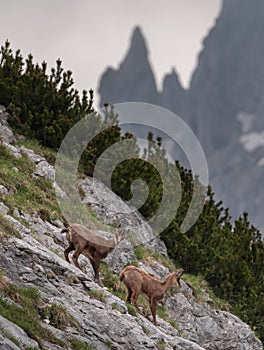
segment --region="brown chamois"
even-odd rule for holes
[[[176,270],[175,272],[168,274],[164,281],[161,281],[153,276],[138,268],[134,266],[128,266],[120,273],[120,280],[124,282],[126,286],[127,290],[126,302],[131,303],[132,298],[132,304],[139,310],[137,303],[137,299],[139,295],[142,295],[149,303],[154,325],[157,325],[156,316],[156,310],[158,301],[160,301],[165,293],[166,293],[171,286],[181,287],[180,279],[184,271],[183,269]]]
[[[64,251],[66,261],[70,263],[69,257],[69,253],[74,250],[75,251],[72,257],[73,262],[75,266],[81,269],[78,260],[80,254],[82,254],[89,259],[94,271],[95,275],[95,281],[100,285],[99,276],[99,266],[100,260],[104,259],[115,247],[124,237],[122,233],[119,232],[114,238],[107,239],[97,234],[84,226],[79,224],[73,223],[66,229],[62,230],[62,232],[66,232],[66,237],[68,241],[69,245]]]

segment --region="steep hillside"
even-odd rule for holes
[[[157,328],[148,319],[148,307],[144,299],[140,301],[142,312],[138,313],[132,306],[124,302],[124,287],[119,280],[118,274],[126,264],[134,264],[162,279],[175,267],[167,256],[164,244],[154,236],[151,229],[137,212],[124,214],[123,202],[115,195],[101,184],[97,183],[97,191],[103,193],[106,199],[103,204],[92,189],[92,180],[87,177],[80,182],[84,200],[91,215],[91,222],[95,228],[100,227],[99,232],[105,231],[110,235],[114,227],[123,220],[132,227],[136,223],[141,225],[145,235],[149,238],[147,245],[134,247],[128,238],[122,241],[101,265],[101,277],[105,287],[101,287],[94,282],[91,266],[86,258],[81,258],[84,273],[64,260],[63,251],[66,246],[66,239],[61,233],[61,229],[65,227],[57,205],[54,193],[54,167],[47,162],[47,158],[54,161],[54,153],[33,144],[30,149],[26,140],[22,141],[27,147],[17,143],[6,121],[6,113],[2,107],[1,112],[0,181],[0,349],[10,350],[25,349],[79,349],[84,350],[99,349],[187,349],[191,350],[216,349],[238,349],[259,350],[264,348],[251,329],[238,318],[223,310],[228,306],[215,298],[205,282],[196,277],[184,275],[181,290],[171,291],[159,307]],[[99,224],[98,218],[104,220],[105,224]],[[108,203],[112,204],[110,209]]]

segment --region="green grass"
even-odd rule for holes
[[[44,178],[36,178],[32,177],[35,167],[35,166],[25,154],[20,158],[15,158],[4,146],[0,145],[0,183],[13,193],[12,195],[4,195],[2,201],[13,211],[15,207],[25,213],[37,214],[45,220],[59,219],[63,219],[59,208],[51,181]],[[18,168],[18,173],[13,168],[13,167]]]
[[[44,313],[45,318],[49,320],[51,325],[62,330],[63,330],[68,326],[74,327],[78,329],[79,325],[77,321],[68,313],[66,307],[60,304],[56,303],[52,303],[52,304],[46,307]]]
[[[168,321],[167,312],[166,307],[158,304],[157,307],[157,314],[158,316],[166,321]]]
[[[106,302],[106,295],[104,291],[98,290],[88,290],[88,293],[91,298],[96,299],[102,302]]]
[[[23,146],[34,151],[35,153],[40,155],[46,158],[47,162],[52,165],[54,165],[56,160],[57,154],[58,153],[54,150],[46,147],[41,146],[38,140],[26,139],[22,140],[19,140],[18,143],[19,146]]]
[[[166,348],[166,342],[163,340],[159,340],[161,341],[156,342],[156,347],[157,345],[158,349],[162,350]]]
[[[136,256],[138,260],[142,260],[145,257],[149,255],[149,250],[148,250],[142,246],[140,245],[139,245],[135,247],[134,251]]]
[[[83,342],[78,340],[79,339],[74,338],[70,338],[69,341],[71,344],[74,350],[94,350],[94,347]]]
[[[170,272],[175,271],[177,268],[173,261],[168,257],[157,252],[155,252],[147,248],[143,245],[139,245],[135,247],[134,251],[136,256],[138,260],[142,260],[144,262],[148,263],[149,265],[153,264],[154,260],[161,264],[168,268]]]
[[[1,236],[10,237],[14,237],[21,238],[21,237],[19,233],[7,219],[0,214],[0,239],[1,241]]]
[[[195,298],[197,302],[205,303],[208,302],[205,292],[208,294],[211,300],[209,303],[212,307],[223,310],[229,310],[230,307],[227,302],[215,296],[215,295],[209,285],[202,276],[196,275],[194,275],[184,274],[184,280],[187,284],[192,290],[193,291],[193,295]]]
[[[129,314],[133,316],[136,316],[137,315],[137,311],[135,307],[132,305],[128,303],[126,303],[127,309]]]
[[[26,288],[22,288],[17,286],[13,284],[5,284],[4,288],[2,288],[2,295],[0,295],[0,315],[1,315],[17,325],[21,328],[27,333],[29,337],[37,341],[42,349],[42,340],[46,340],[54,344],[64,346],[65,342],[57,338],[48,330],[42,326],[41,321],[41,317],[39,314],[39,307],[41,303],[40,293],[37,288],[32,287]],[[10,298],[13,302],[9,302],[6,298]]]
[[[102,262],[100,264],[100,272],[101,272],[103,276],[103,280],[104,286],[105,286],[112,292],[114,292],[120,290],[121,286],[121,282],[118,275],[111,272],[111,271],[106,263]]]
[[[3,335],[7,338],[18,347],[20,346],[20,344],[19,340],[14,337],[15,336],[10,336],[10,335],[2,331],[2,330],[1,328],[1,332],[3,332]]]

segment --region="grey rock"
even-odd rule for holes
[[[14,207],[13,214],[12,216],[16,218],[20,218],[21,216],[19,211],[16,207],[15,209]]]
[[[26,235],[31,233],[31,230],[29,229],[18,221],[18,220],[9,215],[5,215],[5,216],[10,223],[21,235],[25,235],[26,233]]]
[[[61,229],[65,228],[63,223],[58,219],[57,219],[53,221],[52,220],[52,224]]]
[[[34,174],[36,176],[44,177],[52,181],[54,181],[55,177],[55,171],[54,167],[49,164],[46,160],[41,160],[36,166],[36,168]]]
[[[192,350],[205,350],[204,348],[197,344],[186,339],[184,339],[179,337],[175,337],[175,339],[172,343],[173,345],[173,349],[177,349]],[[175,346],[177,347],[174,347]]]
[[[4,195],[8,194],[8,190],[5,186],[0,184],[0,194]]]
[[[218,310],[213,310],[206,304],[197,303],[192,297],[187,299],[185,295],[181,293],[178,293],[173,296],[168,298],[166,302],[167,311],[170,318],[174,319],[186,338],[191,341],[200,344],[204,349],[217,350],[236,349],[247,350],[262,349],[261,343],[254,335],[253,331],[244,323],[239,319],[230,313]]]
[[[12,130],[1,121],[1,112],[0,114],[0,138],[1,142],[7,143],[8,144],[16,142],[16,139],[14,135],[13,134]]]
[[[6,215],[9,211],[9,207],[8,207],[2,202],[0,202],[0,214],[2,215]]]
[[[151,227],[139,213],[136,209],[130,207],[102,183],[96,180],[86,177],[84,180],[80,181],[79,186],[81,188],[83,195],[83,203],[90,205],[97,215],[98,218],[104,223],[115,226],[119,226],[129,240],[134,246],[143,243],[150,249],[165,254],[167,253],[164,243],[159,240],[159,238],[154,235]]]
[[[7,126],[8,124],[7,120],[8,120],[9,115],[6,111],[6,108],[4,106],[0,105],[0,121],[3,125]]]
[[[134,248],[133,245],[127,240],[125,239],[119,243],[115,248],[104,260],[107,264],[111,270],[113,272],[119,274],[125,266],[131,263],[136,260],[136,256],[134,252]]]
[[[17,158],[21,158],[22,156],[21,151],[20,153],[20,148],[8,143],[6,143],[4,142],[3,144],[8,150],[11,154]]]
[[[53,182],[53,186],[55,190],[56,196],[59,199],[68,199],[68,197],[65,191],[63,191],[59,185],[55,182]]]
[[[34,349],[39,349],[38,343],[34,340],[28,337],[28,336],[24,330],[8,320],[0,315],[0,331],[7,336],[14,338],[19,344],[19,349],[25,349],[29,347],[36,348]],[[18,349],[18,347],[10,347],[10,349]]]
[[[64,331],[52,329],[51,325],[47,325],[58,338],[67,340],[69,336],[78,333],[78,338],[93,346],[97,349],[107,349],[107,344],[111,345],[111,349],[159,349],[159,344],[163,344],[164,349],[171,349],[176,348],[180,350],[186,349],[195,350],[209,349],[212,344],[207,342],[203,345],[204,338],[216,340],[213,346],[220,347],[224,340],[213,339],[213,334],[223,328],[221,336],[231,335],[234,326],[238,319],[227,313],[220,320],[217,313],[208,306],[196,303],[192,297],[188,301],[182,293],[178,293],[167,300],[167,310],[168,316],[176,321],[180,332],[158,317],[159,327],[154,326],[149,320],[139,314],[135,317],[129,314],[125,303],[110,292],[93,282],[93,277],[83,273],[50,250],[46,246],[50,246],[50,242],[41,243],[28,234],[22,239],[12,239],[4,243],[0,259],[0,264],[8,274],[8,278],[28,286],[38,286],[43,301],[49,304],[56,303],[63,305],[79,324],[79,330],[68,328]],[[261,345],[257,343],[252,331],[240,321],[239,328],[243,328],[241,335],[247,334],[241,349],[251,349],[244,344],[257,344],[252,349],[261,349]],[[159,263],[154,262],[151,267],[145,266],[145,270],[155,274],[161,278],[167,274],[168,270]],[[93,299],[96,292],[105,294],[104,301]],[[237,345],[242,341],[235,336],[228,339]],[[54,348],[52,344],[45,342],[43,347],[48,350]],[[124,248],[128,247],[123,240]],[[95,291],[90,295],[89,290]],[[181,338],[183,333],[186,338]]]
[[[170,273],[169,269],[161,264],[154,260],[150,263],[152,264],[148,264],[140,262],[138,263],[138,267],[142,269],[146,272],[153,275],[159,279],[162,280]]]
[[[45,158],[37,154],[33,151],[32,150],[25,147],[26,146],[21,146],[20,149],[20,151],[24,153],[28,156],[31,161],[38,164],[39,162],[47,160]]]
[[[3,334],[3,336],[0,332],[0,350],[19,350],[21,349],[10,340],[9,341],[8,337]]]

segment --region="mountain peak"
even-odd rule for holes
[[[142,30],[140,26],[136,26],[133,31],[132,34],[130,43],[130,47],[126,56],[126,58],[132,55],[140,55],[140,57],[147,57],[148,55],[148,51],[145,38],[144,37]]]
[[[116,103],[132,101],[152,103],[156,102],[158,98],[158,93],[155,78],[148,57],[148,51],[145,39],[139,26],[136,26],[133,31],[131,36],[130,45],[125,57],[116,71],[109,67],[102,76],[100,81],[99,92],[101,96],[101,106],[105,100]]]
[[[184,101],[185,101],[186,92],[181,85],[178,74],[175,68],[173,67],[172,66],[171,72],[166,74],[163,79],[163,82],[161,95],[160,104],[172,111],[178,114],[181,114],[182,109]]]

